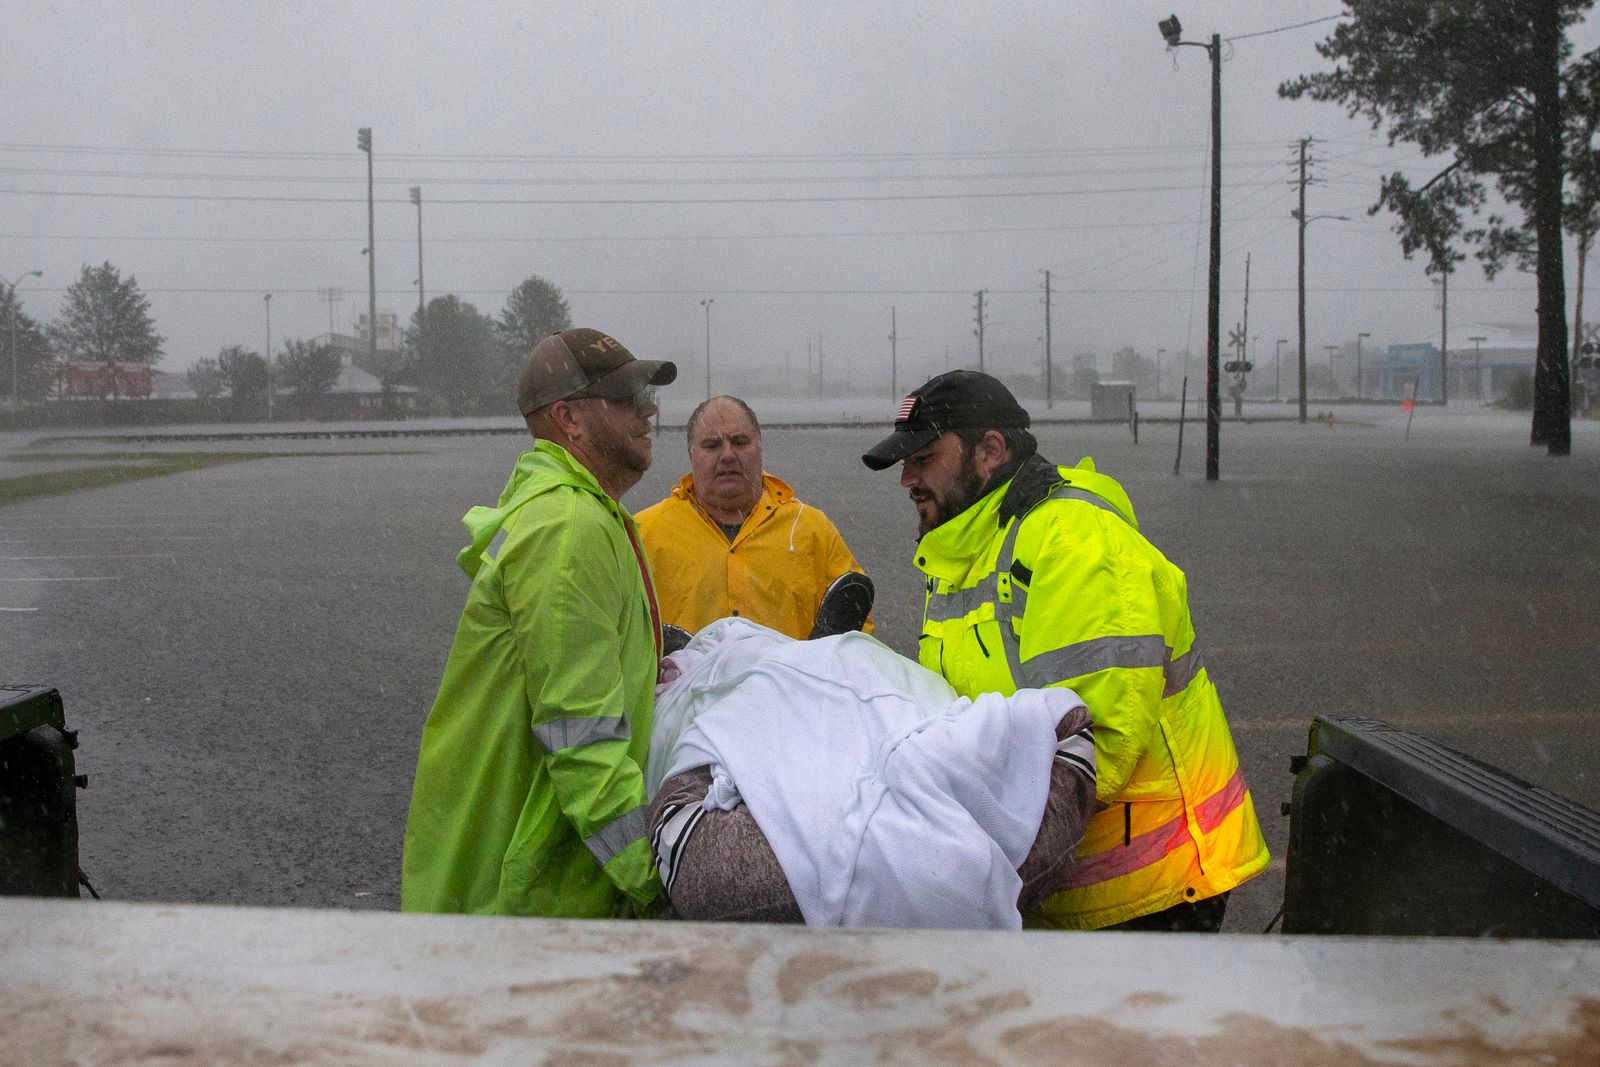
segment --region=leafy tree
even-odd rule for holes
[[[570,329],[572,324],[568,305],[560,289],[535,274],[524,280],[510,294],[495,326],[496,333],[513,364],[519,368],[522,360],[537,342],[550,334]]]
[[[1377,128],[1387,123],[1390,141],[1412,141],[1428,156],[1448,155],[1452,160],[1441,173],[1417,189],[1399,172],[1384,178],[1377,207],[1396,211],[1403,249],[1428,251],[1431,273],[1448,273],[1454,260],[1451,246],[1458,238],[1479,242],[1490,275],[1509,251],[1526,245],[1526,231],[1531,229],[1538,294],[1539,339],[1531,439],[1557,456],[1570,453],[1569,389],[1562,243],[1564,148],[1597,113],[1595,86],[1600,58],[1592,52],[1573,62],[1566,32],[1593,4],[1594,0],[1346,0],[1348,18],[1316,49],[1336,64],[1332,71],[1304,75],[1278,87],[1281,96],[1339,102]],[[1524,215],[1521,227],[1492,215],[1481,228],[1467,230],[1463,214],[1477,214],[1491,179],[1503,200]]]
[[[288,340],[283,351],[277,358],[273,380],[301,396],[319,396],[328,393],[337,382],[342,368],[340,353],[331,346],[310,341]]]
[[[187,381],[197,398],[203,403],[208,403],[220,397],[228,383],[216,359],[204,358],[195,363],[187,372]]]
[[[1112,379],[1133,382],[1139,395],[1153,395],[1154,379],[1154,363],[1131,346],[1126,346],[1112,354]]]
[[[21,303],[9,287],[0,286],[0,371],[0,391],[10,399],[42,399],[48,389],[52,373],[52,352],[46,333],[34,319],[21,310]],[[13,340],[15,344],[18,397],[11,397]]]
[[[421,388],[444,402],[452,415],[470,414],[487,400],[492,405],[510,395],[502,389],[497,392],[502,359],[493,321],[454,295],[446,295],[429,300],[423,321],[414,338],[417,350],[417,376]]]
[[[269,362],[256,352],[246,350],[239,346],[231,346],[220,351],[217,362],[231,397],[236,400],[265,400],[269,379]]]
[[[161,358],[164,338],[156,333],[149,311],[149,300],[141,293],[134,276],[122,279],[118,270],[108,262],[99,267],[84,266],[78,280],[69,287],[63,301],[60,316],[48,331],[57,351],[67,359],[110,363],[114,361],[153,364]]]

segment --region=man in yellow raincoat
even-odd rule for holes
[[[617,341],[592,329],[574,329],[545,338],[531,351],[520,376],[517,401],[536,443],[520,459],[496,507],[473,507],[463,519],[473,541],[456,558],[472,582],[435,702],[424,729],[405,837],[402,876],[402,910],[577,917],[650,915],[661,890],[645,835],[643,778],[660,646],[661,621],[647,562],[633,519],[618,501],[651,465],[654,389],[676,378],[673,363],[637,360]]]
[[[656,577],[665,622],[692,633],[723,617],[744,617],[800,640],[812,635],[826,593],[842,575],[862,570],[831,521],[818,509],[799,500],[787,483],[764,471],[760,425],[753,411],[741,399],[720,395],[701,404],[690,417],[687,433],[691,469],[663,500],[636,515]],[[869,618],[861,628],[871,633]]]

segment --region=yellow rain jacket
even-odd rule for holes
[[[1139,533],[1131,502],[1122,488],[1085,458],[1076,468],[1057,468],[1034,456],[1009,481],[920,540],[915,564],[929,576],[919,660],[967,696],[1061,685],[1077,691],[1091,711],[1095,733],[1098,799],[1109,807],[1092,817],[1067,887],[1025,921],[1035,928],[1096,929],[1226,892],[1264,869],[1268,856],[1216,689],[1200,656],[1188,610],[1185,575]]]
[[[651,728],[660,634],[648,572],[632,519],[566,450],[542,439],[521,456],[496,508],[475,507],[462,519],[473,540],[456,558],[472,583],[434,705],[424,729],[405,837],[402,876],[402,910],[570,917],[626,917],[649,914],[660,888],[646,838],[643,774]],[[505,538],[492,556],[488,546],[502,532]]]
[[[685,475],[666,498],[638,513],[637,519],[656,580],[664,621],[694,633],[715,620],[730,616],[744,617],[800,640],[810,635],[824,593],[834,580],[848,571],[862,571],[833,524],[821,511],[795,499],[792,488],[774,476],[763,473],[763,493],[731,542],[693,496],[693,474]],[[863,630],[873,630],[870,618]]]

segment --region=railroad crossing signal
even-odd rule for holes
[[[1237,326],[1233,329],[1229,331],[1228,347],[1243,351],[1245,340],[1244,331],[1242,326]]]
[[[1224,364],[1223,368],[1225,372],[1234,373],[1247,373],[1253,370],[1254,365],[1252,361],[1244,360],[1233,360]]]

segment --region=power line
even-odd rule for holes
[[[459,162],[525,164],[536,163],[594,165],[673,165],[703,163],[769,163],[886,162],[1033,159],[1071,157],[1164,154],[1185,151],[1209,151],[1206,145],[1153,144],[1110,148],[1080,147],[932,152],[737,153],[683,154],[549,154],[388,152],[384,157],[391,162]],[[348,162],[352,153],[309,150],[184,149],[94,145],[0,142],[0,152],[129,156],[157,158],[306,161],[327,160]],[[1230,143],[1228,147],[1237,150],[1276,147],[1276,141]]]
[[[1230,42],[1280,33],[1343,18],[1349,17],[1348,13],[1341,12],[1327,16],[1273,29],[1223,38],[1223,40]]]
[[[1043,198],[1192,191],[1192,185],[1130,186],[1064,190],[1042,190],[947,193],[771,197],[597,198],[435,198],[430,202],[437,205],[474,206],[630,206],[819,203],[914,202],[964,200]],[[232,194],[190,194],[20,189],[3,189],[0,195],[103,199],[212,202],[353,204],[364,202],[364,198],[325,196],[279,196]],[[406,205],[408,198],[377,198],[377,203]]]
[[[969,173],[803,176],[719,177],[486,177],[443,177],[438,175],[405,178],[387,184],[408,184],[478,186],[672,186],[882,184],[894,183],[995,181],[1113,175],[1127,174],[1126,165],[1058,170]],[[0,174],[34,177],[162,181],[195,181],[249,184],[364,184],[364,178],[358,175],[231,174],[211,172],[148,171],[0,166]],[[1188,173],[1192,168],[1181,166],[1140,166],[1140,173]]]
[[[716,286],[717,296],[787,296],[802,297],[825,296],[973,296],[970,288],[889,288],[741,289]],[[1192,291],[1188,286],[1152,286],[1109,288],[1088,287],[1053,287],[1053,293],[1098,296],[1184,295]],[[706,292],[708,287],[690,288],[599,289],[562,287],[564,295],[597,296],[687,296]],[[142,293],[160,295],[246,295],[259,297],[265,287],[139,287]],[[1307,286],[1308,293],[1436,293],[1435,285],[1419,286]],[[1456,286],[1451,287],[1453,292],[1504,293],[1536,293],[1533,285],[1511,286]],[[483,289],[449,288],[441,290],[458,296],[505,296],[514,290],[500,287]],[[273,287],[274,296],[321,296],[321,288]],[[985,294],[1037,296],[1037,287],[1012,288],[984,287]],[[1252,293],[1295,293],[1293,286],[1265,287],[1252,285]],[[412,297],[414,288],[379,288],[379,295]],[[37,286],[18,290],[22,293],[65,293],[66,288]],[[1240,293],[1243,287],[1224,286],[1222,293]]]
[[[614,243],[884,238],[889,237],[933,237],[1144,229],[1157,230],[1187,225],[1188,219],[1135,223],[1106,222],[1020,227],[990,227],[920,230],[823,231],[677,235],[657,234],[610,236],[527,236],[431,237],[429,244],[473,244]],[[111,241],[165,243],[319,244],[342,245],[354,243],[357,238],[321,236],[212,236],[130,235],[106,234],[30,234],[0,233],[2,240]],[[410,245],[411,238],[379,238],[378,244]]]

